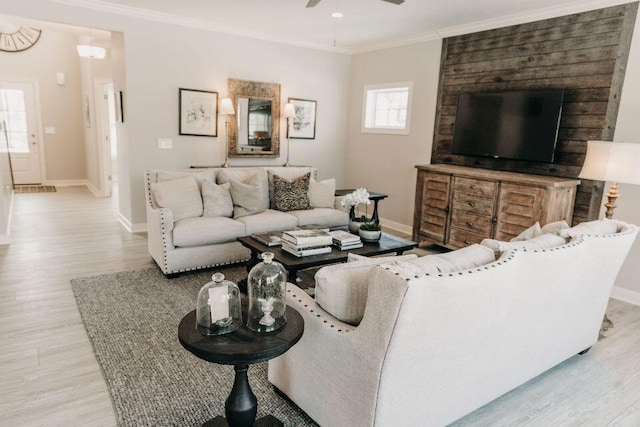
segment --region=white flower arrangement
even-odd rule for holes
[[[370,195],[366,188],[359,188],[354,191],[344,196],[340,203],[344,207],[355,207],[361,204],[369,205],[372,202],[368,199]]]

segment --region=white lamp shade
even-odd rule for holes
[[[77,45],[77,51],[79,56],[85,58],[104,59],[106,54],[106,49],[98,46],[88,45]]]
[[[640,184],[640,144],[634,143],[623,143],[603,141],[588,141],[586,158],[578,178],[629,184]]]
[[[284,107],[284,111],[283,113],[285,118],[295,117],[295,108],[294,104],[290,103],[286,103]]]
[[[220,114],[225,115],[231,115],[235,114],[234,108],[233,107],[232,100],[229,98],[223,98],[221,99],[220,110]]]

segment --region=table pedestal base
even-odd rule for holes
[[[257,419],[253,425],[253,427],[282,427],[285,425],[280,421],[271,415],[267,415],[267,416]],[[202,427],[229,427],[225,417],[219,416],[205,423]]]

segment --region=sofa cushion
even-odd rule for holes
[[[260,201],[265,210],[269,208],[269,194],[267,174],[266,170],[264,168],[256,167],[254,168],[225,168],[218,171],[216,180],[217,184],[223,184],[229,182],[233,179],[238,182],[245,182],[253,176],[257,174],[262,186],[262,196]]]
[[[277,210],[268,209],[260,213],[239,218],[237,219],[244,224],[246,229],[246,235],[264,233],[272,231],[280,231],[293,230],[298,225],[296,217],[284,212],[276,211]]]
[[[233,179],[229,180],[230,187],[230,191],[234,206],[233,213],[234,218],[238,218],[259,213],[265,210],[263,199],[263,182],[257,173],[248,178],[243,182],[237,181]]]
[[[565,239],[554,234],[544,234],[529,240],[514,242],[507,242],[491,239],[484,239],[481,243],[481,245],[485,246],[495,251],[498,257],[502,252],[513,249],[545,249],[560,246],[566,243]]]
[[[183,219],[175,223],[173,233],[173,241],[175,246],[182,247],[190,247],[221,243],[233,241],[237,238],[245,235],[245,225],[239,221],[224,217],[199,217]]]
[[[335,200],[336,180],[333,178],[318,182],[312,179],[309,184],[309,200],[311,205],[315,208],[333,208],[335,204]]]
[[[398,261],[393,261],[385,265],[391,270],[412,275],[435,274],[449,273],[477,267],[488,264],[495,261],[496,256],[493,250],[487,247],[478,244],[474,244],[467,247],[446,253],[423,256],[416,259],[406,261],[402,260]]]
[[[273,168],[267,168],[268,189],[270,205],[270,208],[275,209],[274,198],[274,185],[273,176],[277,175],[290,181],[312,171],[310,167],[275,167]]]
[[[162,208],[167,208],[172,211],[174,222],[185,218],[198,217],[202,215],[203,211],[203,207],[202,198],[194,176],[186,176],[184,177],[150,184],[152,192],[157,204]]]
[[[287,212],[287,213],[296,217],[298,221],[298,225],[318,224],[327,227],[335,227],[347,225],[349,218],[347,213],[340,210],[329,208],[316,208],[311,210],[299,210]]]
[[[234,208],[230,190],[230,183],[218,185],[210,180],[205,180],[202,184],[202,196],[204,208],[203,217],[217,217],[221,216],[225,217],[229,217],[233,216]]]
[[[157,182],[183,178],[189,176],[194,176],[200,190],[202,187],[202,183],[206,180],[210,180],[215,182],[216,178],[216,169],[207,169],[201,170],[196,169],[187,171],[173,170],[161,170],[157,172]]]
[[[558,221],[546,224],[541,229],[542,234],[545,234],[550,233],[558,235],[562,231],[560,230],[568,229],[569,227],[568,223],[564,220],[560,220],[562,221]]]
[[[534,224],[534,225],[528,228],[518,235],[510,240],[511,242],[522,241],[528,240],[543,234],[539,221]]]
[[[307,210],[312,209],[308,196],[310,176],[310,172],[290,181],[277,175],[273,175],[274,187],[274,209],[285,212],[296,210]]]
[[[586,234],[597,235],[604,235],[613,234],[618,231],[618,223],[607,219],[599,220],[581,223],[573,227],[561,230],[560,229],[559,236],[566,238],[571,238]]]
[[[364,314],[367,299],[369,282],[368,273],[374,266],[393,261],[411,260],[417,257],[413,254],[387,257],[367,258],[357,261],[327,266],[320,269],[315,276],[315,298],[317,303],[326,311],[343,322],[353,325],[359,324]]]

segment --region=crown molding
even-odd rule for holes
[[[433,31],[395,40],[353,48],[352,53],[357,54],[370,52],[446,38],[466,34],[489,30],[547,19],[630,3],[630,0],[581,0],[570,3],[538,9],[533,11],[518,13],[456,26],[445,27]]]
[[[288,38],[273,35],[266,33],[244,30],[220,23],[213,23],[203,20],[178,16],[171,14],[145,9],[111,3],[103,0],[46,0],[47,2],[87,9],[146,20],[159,22],[208,31],[232,35],[299,47],[343,54],[359,54],[436,40],[454,36],[531,22],[599,9],[629,3],[629,0],[580,0],[573,2],[495,18],[455,26],[445,27],[435,30],[387,41],[375,42],[351,48],[343,46],[331,46],[319,44],[293,41]]]
[[[212,32],[225,34],[254,39],[305,48],[343,54],[352,54],[351,49],[343,46],[332,46],[314,43],[293,41],[288,38],[261,32],[257,32],[245,30],[219,23],[214,23],[199,19],[184,17],[172,14],[134,7],[116,4],[101,0],[44,0],[51,3],[87,9],[107,13],[180,26]]]

